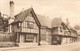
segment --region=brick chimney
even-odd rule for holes
[[[14,20],[14,2],[12,1],[10,1],[9,5],[10,3],[10,15],[9,24],[13,22]]]
[[[9,24],[11,24],[14,20],[14,2],[12,1],[9,2],[10,6],[10,17],[8,21],[9,21]],[[9,30],[9,31],[7,32],[12,33],[12,27],[11,29],[12,25],[9,25]]]
[[[10,1],[10,17],[13,18],[14,18],[14,2],[12,1]]]

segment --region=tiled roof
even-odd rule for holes
[[[75,29],[74,28],[70,28],[71,34],[75,36],[74,37],[78,35],[79,35]]]
[[[31,13],[32,8],[30,8],[26,10],[22,12],[21,12],[15,16],[15,19],[13,23],[21,21],[19,22],[22,22],[25,18],[25,16],[26,18],[29,13],[30,11]],[[36,15],[41,25],[41,26],[45,26],[49,28],[51,28],[51,20],[47,17],[39,15]]]
[[[20,22],[24,21],[25,17],[27,17],[29,13],[34,13],[32,14],[34,14],[35,17],[34,18],[38,24],[39,26],[40,24],[36,16],[35,13],[32,12],[34,12],[33,9],[34,8],[30,8],[26,10],[22,12],[21,12],[15,16],[15,20],[10,24],[12,24],[16,22]]]
[[[48,18],[50,17],[40,16],[42,15],[37,15],[38,19],[40,22],[42,26],[47,26],[45,27],[51,28],[51,19]]]
[[[54,18],[51,23],[52,28],[53,27],[57,27],[61,25],[62,21],[60,18]]]
[[[76,32],[76,30],[72,28],[70,28],[71,32]]]
[[[14,19],[15,23],[17,21],[23,21],[28,14],[29,14],[32,9],[33,8],[30,8],[26,10],[22,12],[21,12],[15,16],[15,21]]]

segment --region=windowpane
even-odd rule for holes
[[[35,35],[30,34],[26,34],[26,42],[33,42],[34,36]]]
[[[34,27],[34,23],[30,22],[27,23],[28,28],[33,29]]]

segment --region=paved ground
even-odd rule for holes
[[[79,48],[80,50],[80,42],[78,43],[74,43],[62,45],[45,45],[39,46],[27,47],[17,47],[5,48],[0,48],[1,51],[80,51]]]

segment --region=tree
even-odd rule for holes
[[[73,27],[77,30],[80,30],[80,25],[76,25]]]

